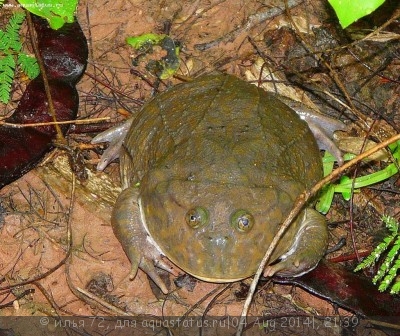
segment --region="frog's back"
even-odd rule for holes
[[[257,87],[230,75],[210,74],[190,82],[178,85],[159,95],[145,106],[135,119],[126,139],[121,157],[121,173],[125,187],[140,181],[148,171],[161,166],[168,166],[176,174],[182,174],[187,177],[196,170],[205,179],[212,182],[237,184],[251,187],[288,184],[287,188],[294,188],[294,194],[314,184],[321,177],[321,164],[316,158],[319,152],[314,139],[305,122],[301,121],[296,113],[270,94]]]

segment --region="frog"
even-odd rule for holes
[[[343,124],[331,118],[302,111],[297,113],[280,97],[230,74],[212,73],[175,86],[157,95],[126,123],[95,137],[93,143],[110,141],[114,143],[99,164],[101,170],[119,154],[122,191],[115,204],[111,218],[112,228],[131,263],[130,279],[134,279],[139,269],[145,272],[165,294],[169,290],[155,268],[160,268],[173,273],[166,259],[183,271],[203,281],[221,283],[238,281],[254,275],[265,253],[283,221],[291,210],[297,197],[318,182],[323,176],[322,164],[319,143],[334,151],[340,161],[340,151],[336,149],[332,137],[334,130],[342,129]],[[326,252],[329,234],[325,217],[308,205],[295,219],[276,247],[264,272],[265,276],[297,277],[315,268]],[[321,130],[320,125],[327,125],[326,130]]]

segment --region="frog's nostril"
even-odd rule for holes
[[[222,247],[226,246],[229,242],[229,236],[215,235],[217,236],[210,236],[209,239],[210,242],[213,246],[218,247]]]

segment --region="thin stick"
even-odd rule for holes
[[[111,117],[100,117],[102,118],[82,119],[78,120],[60,121],[47,122],[39,123],[35,123],[19,124],[3,122],[0,121],[0,125],[2,126],[6,126],[15,128],[34,127],[45,126],[54,125],[75,124],[86,124],[104,121],[109,121]]]
[[[56,113],[51,95],[50,87],[46,73],[46,71],[43,60],[40,53],[38,45],[37,40],[34,35],[35,29],[32,20],[31,14],[26,10],[27,16],[27,20],[29,28],[30,33],[32,38],[32,44],[34,51],[40,70],[43,81],[45,91],[48,103],[49,111],[55,124],[54,125],[56,129],[57,135],[57,140],[62,143],[66,145],[66,141],[63,135],[60,127],[57,123]]]

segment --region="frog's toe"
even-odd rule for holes
[[[158,274],[156,270],[154,265],[154,261],[146,258],[142,258],[141,262],[139,267],[150,277],[161,290],[164,294],[168,294],[168,290],[164,282]],[[137,274],[131,274],[130,277],[133,275],[133,277]]]
[[[345,130],[346,126],[345,124],[339,121],[332,118],[327,117],[321,114],[315,112],[307,111],[307,112],[303,110],[301,113],[297,112],[302,119],[306,121],[317,142],[320,149],[326,150],[332,154],[336,159],[339,165],[343,164],[342,154],[339,148],[333,139],[334,137],[334,132],[340,130]]]
[[[339,165],[343,165],[343,159],[342,154],[340,150],[336,144],[328,134],[318,125],[312,122],[308,122],[309,127],[313,134],[317,142],[319,148],[327,151],[333,155],[336,159]]]
[[[281,262],[278,263],[273,265],[268,266],[265,268],[263,273],[264,277],[271,277],[278,273],[284,269],[286,268],[286,264]]]
[[[109,146],[103,153],[101,157],[99,162],[96,167],[98,171],[102,171],[113,161],[119,157],[120,150],[123,142],[124,138],[119,139],[121,140],[116,141],[112,141]]]
[[[163,261],[161,253],[151,244],[147,244],[145,249],[145,253],[140,259],[139,264],[132,262],[132,266],[130,276],[132,280],[136,275],[138,267],[148,275],[156,284],[161,290],[164,294],[168,294],[168,290],[165,284],[156,271],[156,267],[164,270],[174,275],[177,275],[171,267]]]
[[[101,157],[99,162],[97,166],[97,170],[101,171],[105,169],[109,163],[119,157],[120,150],[123,142],[130,127],[133,119],[129,119],[122,124],[118,125],[107,130],[99,134],[92,139],[91,143],[94,144],[105,142],[109,142],[110,144]]]
[[[273,265],[266,267],[263,274],[266,277],[271,277],[276,274],[276,275],[284,277],[297,277],[302,275],[310,271],[318,265],[319,259],[303,259],[293,255],[286,258]]]
[[[131,263],[131,270],[129,273],[129,279],[133,280],[136,276],[138,269],[139,268],[149,276],[161,290],[164,294],[168,294],[168,290],[164,282],[160,277],[157,272],[155,266],[164,270],[174,275],[176,275],[172,268],[168,265],[162,260],[162,256],[154,246],[147,243],[141,252],[143,254],[139,257],[139,252],[136,247],[130,246],[126,251],[127,254]]]
[[[168,294],[168,290],[165,284],[156,271],[155,266],[171,273],[175,275],[171,267],[166,264],[161,258],[162,258],[161,254],[156,251],[152,251],[152,246],[147,251],[146,255],[143,255],[137,258],[137,251],[126,251],[129,258],[131,262],[131,269],[129,275],[129,279],[132,280],[136,277],[139,268],[149,276],[156,284],[161,290],[164,294]]]

